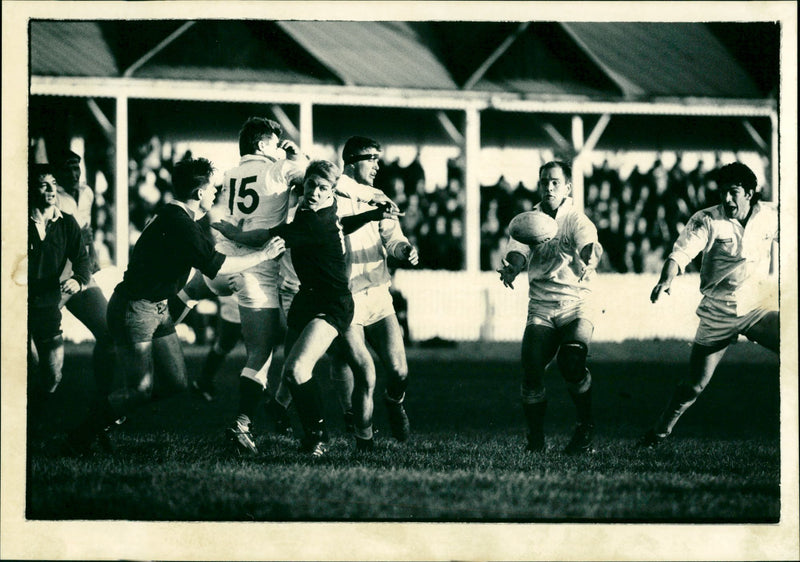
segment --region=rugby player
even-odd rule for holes
[[[57,184],[52,167],[46,164],[34,164],[29,168],[28,191],[29,204],[27,273],[28,295],[28,336],[38,355],[35,383],[28,390],[32,397],[44,397],[55,392],[61,380],[64,357],[60,304],[63,295],[74,295],[79,293],[90,283],[90,262],[78,223],[72,215],[61,211],[57,204]],[[68,259],[71,263],[69,276],[64,279],[62,274],[67,267]]]
[[[91,275],[88,284],[79,292],[72,294],[63,293],[59,307],[64,307],[89,329],[95,339],[95,345],[93,351],[93,371],[97,390],[102,394],[109,394],[113,383],[112,376],[114,369],[114,346],[107,324],[106,315],[108,302],[93,276]],[[99,272],[99,267],[91,225],[91,214],[94,201],[94,194],[91,188],[81,181],[81,156],[69,150],[57,157],[54,170],[59,189],[58,194],[58,206],[64,212],[73,215],[81,229],[82,240],[88,254],[91,274]],[[72,262],[68,261],[61,278],[63,282],[71,276]]]
[[[639,445],[654,447],[666,439],[683,413],[693,404],[710,381],[729,345],[735,342],[740,334],[774,352],[779,352],[779,314],[776,301],[777,289],[769,278],[770,258],[779,237],[777,211],[759,202],[756,175],[745,164],[734,162],[719,169],[716,175],[722,203],[695,213],[679,236],[663,266],[660,278],[650,295],[651,302],[656,303],[663,293],[670,294],[672,281],[701,252],[700,289],[703,296],[696,312],[700,320],[690,354],[688,373],[677,383],[673,396],[653,427],[647,431]]]
[[[215,250],[213,241],[196,222],[213,206],[216,188],[211,182],[213,167],[207,159],[182,160],[175,165],[172,176],[174,199],[162,209],[143,231],[132,252],[130,262],[121,282],[116,287],[108,305],[108,322],[124,374],[125,385],[96,402],[86,419],[68,436],[67,452],[83,454],[89,452],[94,441],[105,429],[137,407],[152,399],[155,374],[154,364],[158,364],[160,398],[187,388],[187,379],[181,346],[168,310],[167,299],[184,286],[193,267],[211,278],[243,271],[263,261],[275,259],[284,251],[283,239],[272,239],[263,249],[229,257]]]
[[[344,413],[346,426],[353,424],[357,451],[367,451],[374,448],[372,427],[373,397],[376,377],[374,364],[366,344],[367,338],[386,369],[387,379],[384,400],[393,437],[399,441],[407,441],[410,431],[409,421],[403,404],[408,383],[408,370],[402,332],[397,318],[389,290],[391,279],[387,263],[387,255],[416,266],[419,262],[418,250],[410,244],[396,219],[385,219],[378,222],[372,222],[345,237],[350,277],[350,287],[354,302],[354,318],[339,345],[333,347],[331,377],[334,382]],[[347,140],[343,149],[344,170],[336,188],[341,189],[355,183],[372,186],[379,167],[381,147],[377,140],[356,136]],[[340,216],[348,216],[369,210],[366,204],[350,199],[341,198],[337,201]],[[365,374],[358,378],[367,384],[356,384],[347,357]],[[355,413],[353,406],[353,395],[356,399]]]
[[[542,452],[546,447],[543,425],[547,403],[544,379],[546,367],[555,358],[577,412],[577,424],[572,437],[564,451],[570,455],[593,452],[593,424],[591,399],[592,379],[586,364],[588,348],[593,332],[593,308],[590,297],[594,271],[602,255],[595,225],[581,212],[574,208],[571,193],[571,167],[563,161],[551,161],[544,164],[539,171],[539,192],[543,200],[533,208],[554,218],[558,225],[557,237],[535,247],[528,246],[510,238],[503,265],[498,271],[505,286],[512,288],[514,279],[527,265],[529,284],[529,301],[527,322],[522,341],[523,378],[521,388],[522,407],[528,427],[527,451]]]
[[[244,244],[277,235],[286,240],[286,246],[292,250],[292,262],[300,282],[300,289],[293,301],[288,315],[285,348],[287,352],[282,378],[287,382],[304,431],[301,448],[315,458],[322,457],[327,451],[327,434],[325,427],[321,394],[313,375],[313,368],[335,339],[346,331],[353,317],[353,300],[349,288],[344,236],[371,221],[396,216],[388,204],[368,212],[340,219],[337,215],[337,204],[333,191],[340,176],[336,165],[326,161],[315,161],[308,166],[304,180],[304,196],[292,221],[263,232],[254,231],[246,232],[224,221],[213,225],[227,237]]]

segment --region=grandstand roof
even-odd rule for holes
[[[200,20],[195,22],[171,21],[63,21],[37,20],[30,22],[31,75],[35,76],[80,77],[85,76],[323,85],[448,91],[511,92],[527,97],[575,97],[612,100],[646,100],[663,97],[762,99],[774,91],[778,76],[772,77],[773,84],[758,84],[705,23],[411,22]]]

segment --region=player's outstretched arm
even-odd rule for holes
[[[653,303],[657,302],[662,292],[670,295],[670,289],[672,282],[679,272],[680,268],[676,261],[668,258],[663,265],[661,275],[658,282],[651,292],[650,300]]]
[[[281,238],[276,236],[270,239],[268,243],[261,249],[245,255],[237,256],[226,256],[225,260],[216,275],[237,273],[245,270],[267,260],[274,259],[281,255],[285,250],[285,241]]]
[[[246,231],[242,230],[241,226],[237,226],[225,221],[218,221],[211,224],[210,226],[219,232],[228,239],[243,245],[255,248],[261,248],[272,238],[273,234],[271,234],[269,229],[257,229]]]
[[[381,204],[376,209],[362,213],[340,218],[344,234],[350,234],[370,222],[394,218],[403,214],[393,210],[389,204]]]
[[[502,267],[496,271],[500,274],[500,279],[506,287],[513,289],[513,282],[518,274],[521,272],[525,265],[527,259],[522,254],[512,251],[507,254],[505,259],[502,260]]]

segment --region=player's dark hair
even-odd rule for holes
[[[361,136],[353,136],[346,141],[342,152],[342,157],[345,164],[346,165],[353,163],[353,158],[361,154],[370,149],[381,151],[381,145],[373,139]]]
[[[571,167],[567,162],[559,160],[554,160],[546,163],[541,166],[539,172],[539,177],[541,178],[543,173],[547,170],[554,168],[560,168],[562,171],[564,176],[567,183],[571,182],[572,178],[572,171]]]
[[[51,175],[55,178],[53,166],[46,163],[32,163],[29,165],[28,184],[28,197],[30,202],[37,193],[41,178],[47,175]]]
[[[213,164],[208,160],[204,158],[198,158],[178,161],[174,166],[172,174],[173,191],[175,198],[181,201],[189,201],[195,194],[196,190],[210,183],[214,170]]]
[[[339,178],[341,173],[338,167],[330,161],[324,160],[314,160],[308,166],[304,178],[304,182],[314,175],[325,179],[335,186]]]
[[[737,185],[741,185],[745,191],[754,191],[757,187],[757,179],[753,171],[745,164],[738,162],[734,162],[721,167],[715,174],[719,188],[723,190],[726,186]]]
[[[82,162],[81,156],[71,150],[67,149],[56,153],[51,160],[54,165],[58,167],[64,167],[68,162],[75,161],[78,163]]]
[[[243,125],[239,133],[239,144],[240,156],[251,154],[255,154],[258,149],[258,144],[261,140],[274,134],[278,137],[283,133],[280,124],[270,119],[259,117],[250,117]]]

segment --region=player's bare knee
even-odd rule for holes
[[[568,384],[579,386],[585,386],[587,377],[589,376],[586,366],[586,359],[588,352],[588,346],[583,342],[575,340],[566,342],[561,345],[557,355],[557,362],[562,376]]]

